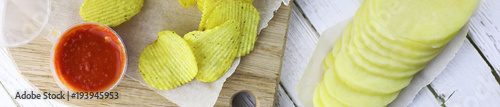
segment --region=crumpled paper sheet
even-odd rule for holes
[[[214,82],[206,83],[195,80],[176,88],[167,91],[163,90],[159,90],[151,87],[143,80],[138,68],[138,60],[141,53],[145,48],[156,40],[158,31],[171,30],[182,36],[188,32],[197,30],[202,14],[196,6],[186,8],[182,8],[177,0],[145,0],[144,5],[139,13],[126,22],[125,22],[118,26],[113,28],[120,36],[125,44],[128,57],[128,64],[126,74],[129,77],[140,82],[146,87],[149,87],[159,94],[180,106],[193,107],[209,107],[215,105],[215,104],[223,85],[227,78],[233,74],[240,61],[240,58],[236,58],[227,73]],[[85,22],[81,18],[78,12],[83,0],[53,0],[51,9],[52,11],[49,22],[54,28],[62,32],[69,28],[70,26]],[[275,11],[281,6],[281,3],[288,4],[289,0],[256,0],[252,3],[257,9],[259,11],[261,20],[260,19],[258,30],[259,31],[266,27],[273,16]]]
[[[336,24],[335,26],[331,27],[324,31],[320,37],[317,45],[311,59],[302,76],[296,88],[298,95],[299,101],[306,107],[313,107],[313,93],[316,86],[321,80],[324,72],[324,70],[321,66],[323,60],[326,56],[328,52],[332,51],[335,41],[342,36],[342,34],[345,28],[352,20],[352,17]],[[445,69],[447,64],[451,61],[462,44],[468,32],[469,25],[467,22],[449,43],[445,47],[433,60],[429,62],[423,70],[416,74],[409,85],[401,91],[397,98],[393,102],[388,105],[388,107],[405,107],[410,104],[421,89],[429,84]],[[475,10],[472,16],[476,14],[479,7],[483,0],[479,0]]]

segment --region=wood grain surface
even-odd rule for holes
[[[301,13],[298,7],[295,4],[292,8],[292,13],[290,16],[291,21],[289,27],[286,47],[285,51],[282,69],[282,74],[280,78],[281,84],[288,95],[283,98],[290,98],[282,100],[288,100],[292,99],[293,102],[299,102],[297,98],[297,93],[295,89],[300,78],[309,62],[309,60],[312,56],[314,50],[318,41],[319,35],[314,29],[308,21]],[[285,104],[281,103],[280,105],[295,105],[293,104]]]
[[[232,97],[237,93],[243,91],[251,93],[255,97],[257,106],[273,106],[276,99],[276,93],[278,89],[279,77],[280,75],[285,43],[289,20],[290,12],[290,6],[284,6],[283,4],[275,14],[273,19],[269,22],[269,26],[262,30],[255,45],[255,49],[249,55],[242,57],[241,62],[236,71],[225,83],[215,106],[230,106]],[[28,44],[21,47],[11,48],[7,48],[20,72],[30,83],[41,91],[54,93],[62,91],[56,84],[49,67],[49,60],[52,43],[48,41],[40,36]],[[121,106],[125,105],[130,106],[177,106],[147,87],[142,85],[128,77],[124,77],[120,84],[111,91],[120,93],[120,99],[104,100],[99,99],[81,100],[72,99],[68,101],[63,100],[58,101],[70,105],[93,106]]]

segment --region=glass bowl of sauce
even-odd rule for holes
[[[54,77],[59,87],[66,91],[77,92],[106,92],[111,90],[116,87],[123,77],[126,71],[127,61],[127,57],[125,47],[119,35],[113,30],[107,26],[96,23],[82,23],[72,26],[67,30],[55,41],[51,51],[51,69]]]

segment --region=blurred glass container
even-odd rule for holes
[[[50,16],[51,6],[51,0],[0,0],[0,47],[6,47],[19,46],[28,43],[39,35],[47,36],[53,29],[53,27],[47,24]]]

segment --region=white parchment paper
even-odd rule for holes
[[[227,73],[214,82],[206,83],[195,80],[176,88],[167,91],[163,90],[158,90],[149,86],[141,77],[138,67],[138,60],[141,53],[145,48],[156,40],[158,31],[171,30],[182,36],[188,32],[197,30],[201,17],[202,13],[194,6],[186,8],[182,8],[177,0],[145,0],[144,5],[139,13],[126,22],[125,22],[118,26],[113,28],[122,39],[127,50],[128,63],[126,75],[137,81],[141,82],[145,87],[149,87],[159,94],[180,106],[191,107],[209,107],[215,105],[224,82],[234,73],[236,68],[239,64],[241,58],[236,58]],[[84,0],[53,0],[51,10],[52,13],[49,20],[49,24],[59,31],[63,32],[71,26],[80,23],[84,22],[79,15],[79,9]],[[259,31],[266,27],[273,16],[275,11],[281,6],[281,3],[288,4],[290,0],[255,0],[253,4],[260,14],[260,18],[258,30]]]

